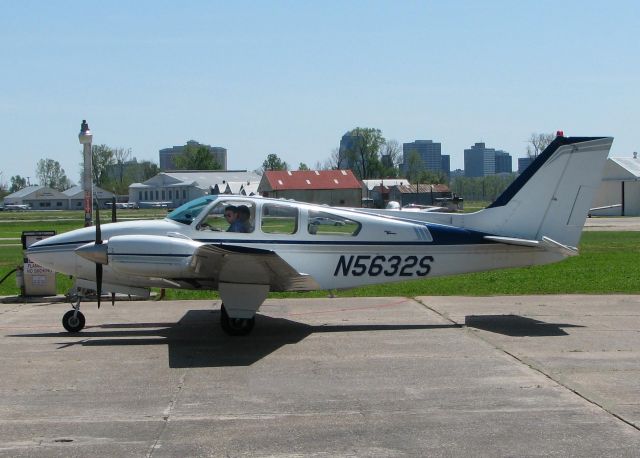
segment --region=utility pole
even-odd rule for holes
[[[82,182],[84,194],[84,209],[85,215],[84,222],[84,226],[87,227],[92,225],[92,211],[93,207],[92,188],[92,134],[87,123],[84,119],[81,125],[81,129],[79,135],[79,141],[83,146],[83,162],[84,160]]]

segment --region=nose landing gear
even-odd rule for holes
[[[68,332],[75,333],[80,331],[84,328],[85,324],[85,319],[84,315],[80,311],[80,299],[78,299],[77,303],[73,306],[73,310],[70,310],[63,315],[62,322],[63,326]]]

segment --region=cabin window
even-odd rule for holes
[[[254,231],[255,213],[255,207],[252,202],[232,200],[225,200],[219,202],[209,210],[208,214],[202,219],[197,228],[200,230],[204,230],[245,233],[250,233]]]
[[[161,197],[163,201],[166,199],[165,194],[165,190],[162,190],[161,193]]]
[[[139,193],[139,201],[142,201],[143,199],[143,195],[141,190]]]
[[[298,223],[298,212],[297,208],[285,205],[275,204],[270,203],[263,205],[262,212],[261,226],[262,232],[269,234],[293,234],[297,231]]]
[[[355,236],[360,231],[361,225],[357,222],[350,219],[327,212],[311,210],[308,214],[308,233],[315,235],[348,236]]]

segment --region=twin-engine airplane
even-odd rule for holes
[[[365,285],[555,262],[577,253],[577,245],[613,139],[609,137],[566,137],[558,136],[506,190],[487,208],[470,214],[410,213],[390,210],[348,209],[266,198],[228,195],[205,196],[179,207],[162,220],[115,223],[75,230],[40,241],[28,249],[29,258],[46,267],[76,277],[77,285],[97,290],[99,296],[104,291],[147,295],[150,287],[218,290],[223,303],[221,310],[221,328],[230,335],[248,334],[254,326],[255,315],[270,291],[296,291],[349,288]],[[79,332],[85,325],[79,302],[63,317],[63,325],[70,332]],[[248,216],[242,232],[228,232],[230,221],[239,216],[241,205]]]

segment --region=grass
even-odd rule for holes
[[[472,296],[534,294],[568,294],[572,293],[601,294],[617,293],[640,294],[640,267],[638,262],[640,251],[640,232],[585,232],[580,243],[580,255],[555,264],[461,275],[363,287],[338,292],[338,296],[396,296],[411,297],[423,295],[467,295]],[[0,213],[0,238],[12,237],[19,238],[22,230],[55,230],[59,233],[81,227],[83,215],[79,212],[67,217],[48,217],[43,220],[42,212],[10,213],[23,216],[21,222]],[[22,262],[22,250],[18,240],[0,241],[0,278]],[[208,291],[167,290],[167,299],[205,299],[218,298],[217,293]],[[327,297],[325,290],[306,293],[272,293],[270,297]],[[14,279],[10,277],[0,285],[0,296],[19,294]],[[58,292],[65,293],[71,285],[71,280],[63,275],[57,274]],[[28,217],[30,213],[40,213],[39,219]],[[154,214],[140,213],[144,217],[154,217]],[[137,213],[131,210],[130,217],[137,217]],[[164,216],[163,212],[156,211],[155,215]],[[100,218],[107,222],[108,218]]]

